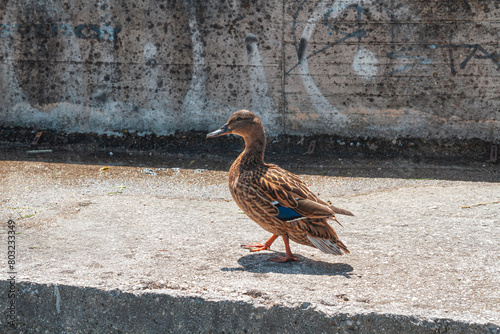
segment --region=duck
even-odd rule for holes
[[[280,236],[283,240],[286,252],[285,256],[280,255],[268,260],[281,263],[292,261],[296,261],[297,257],[291,252],[289,240],[316,248],[325,253],[336,255],[341,255],[350,253],[347,247],[339,238],[328,220],[332,220],[340,224],[336,218],[336,214],[354,216],[351,212],[336,207],[320,199],[307,185],[300,177],[274,164],[264,163],[264,156],[266,144],[265,130],[260,118],[249,110],[240,110],[233,113],[225,124],[217,130],[206,135],[207,139],[231,134],[243,137],[245,144],[244,149],[231,166],[228,174],[229,188],[232,197],[240,209],[251,219],[272,235],[264,244],[253,242],[241,246],[253,252],[269,250],[274,241]]]

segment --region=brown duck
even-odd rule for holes
[[[267,250],[278,236],[282,236],[286,250],[286,257],[280,256],[269,260],[277,262],[295,261],[297,259],[290,251],[289,240],[305,245],[317,248],[326,253],[341,255],[349,252],[346,246],[341,242],[332,226],[328,224],[327,219],[331,219],[337,222],[335,214],[353,215],[349,211],[337,208],[319,199],[299,177],[275,165],[264,163],[264,154],[266,143],[265,132],[261,120],[252,112],[245,110],[239,110],[230,117],[226,124],[219,129],[208,134],[207,138],[230,134],[237,134],[245,139],[245,149],[233,163],[229,172],[229,188],[232,196],[236,203],[247,215],[264,229],[274,235],[265,244],[253,243],[242,246],[253,251]]]

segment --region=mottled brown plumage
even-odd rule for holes
[[[335,217],[335,213],[347,215],[352,215],[349,211],[337,208],[319,199],[299,177],[275,165],[264,163],[264,154],[266,142],[264,129],[260,119],[249,111],[241,110],[236,112],[231,116],[226,124],[219,129],[207,135],[207,138],[230,134],[236,134],[242,136],[245,141],[245,149],[233,163],[229,172],[229,188],[232,196],[236,203],[247,215],[264,229],[274,235],[264,245],[255,243],[243,246],[255,251],[268,249],[278,236],[282,236],[285,243],[287,256],[269,260],[280,262],[296,260],[290,250],[288,240],[320,249],[324,252],[339,255],[350,252],[347,248],[339,239],[333,228],[328,224],[327,219],[331,219],[338,222]]]

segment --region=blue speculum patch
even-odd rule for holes
[[[287,207],[282,206],[279,204],[278,204],[276,205],[279,211],[278,215],[276,215],[276,217],[284,221],[291,220],[302,217],[303,216],[292,209]]]

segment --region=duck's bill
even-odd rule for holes
[[[231,134],[231,128],[230,130],[227,124],[226,124],[219,129],[208,134],[207,134],[206,138],[211,138],[223,135],[230,134]]]

